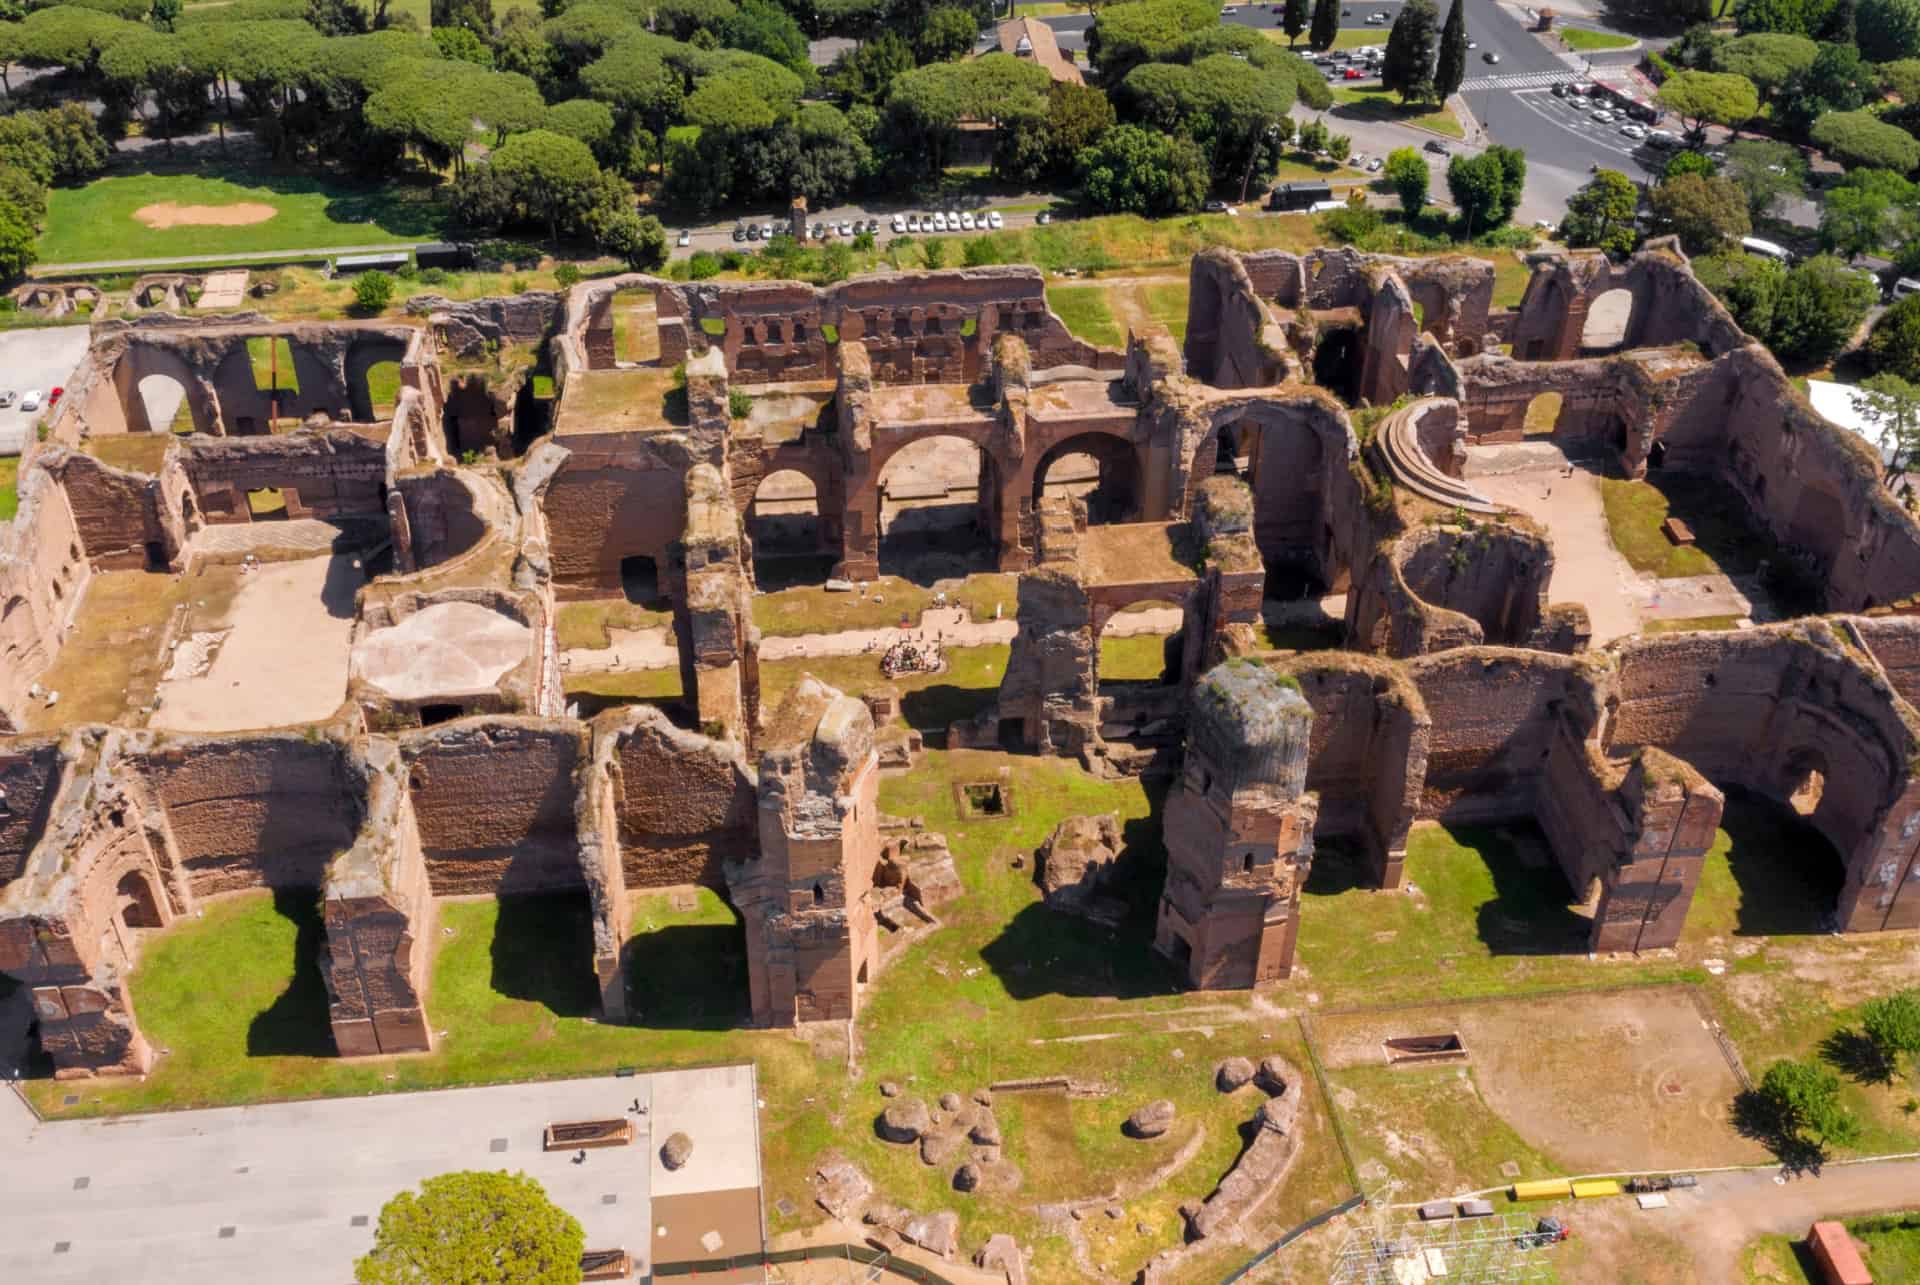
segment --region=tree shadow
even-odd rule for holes
[[[337,1052],[332,1035],[329,1000],[319,960],[326,941],[319,894],[314,888],[277,888],[272,892],[275,912],[296,925],[292,972],[286,989],[265,1009],[255,1015],[248,1025],[246,1048],[250,1057],[288,1056],[333,1057]]]
[[[1824,931],[1829,927],[1845,877],[1844,863],[1827,838],[1791,808],[1738,786],[1725,788],[1726,802],[1720,826],[1729,838],[1728,869],[1740,893],[1734,931],[1736,935],[1757,936],[1805,935]]]
[[[1150,808],[1148,816],[1130,819],[1123,823],[1121,856],[1114,880],[1104,892],[1127,907],[1118,924],[1111,927],[1050,909],[1038,901],[1023,907],[981,951],[982,959],[1016,1001],[1046,996],[1137,998],[1177,993],[1184,988],[1176,967],[1152,949],[1156,913],[1166,874],[1166,858],[1161,839],[1161,817],[1169,783],[1162,778],[1144,781]]]
[[[1570,908],[1576,899],[1538,830],[1529,832],[1517,841],[1511,830],[1473,827],[1448,828],[1456,842],[1480,854],[1494,882],[1494,897],[1476,909],[1476,933],[1492,955],[1536,955],[1586,952],[1591,936],[1591,920]]]
[[[1760,1143],[1775,1157],[1790,1176],[1805,1174],[1818,1178],[1828,1157],[1825,1147],[1799,1134],[1790,1126],[1774,1103],[1758,1091],[1749,1090],[1736,1095],[1730,1108],[1729,1116],[1731,1125],[1740,1136]]]
[[[1819,1046],[1819,1057],[1849,1078],[1862,1084],[1892,1086],[1898,1069],[1876,1042],[1860,1029],[1844,1028],[1831,1032]]]
[[[598,1000],[597,983],[590,963],[594,959],[590,905],[584,893],[507,896],[498,899],[498,916],[491,946],[490,987],[501,996],[540,1004],[558,1017],[586,1017],[594,1012]]]
[[[903,693],[901,697],[901,714],[910,727],[928,734],[943,734],[952,723],[968,721],[995,704],[998,694],[998,687],[964,687],[953,684],[936,684]]]
[[[623,949],[622,960],[632,1025],[660,1029],[720,1030],[736,1028],[751,1018],[751,1002],[744,928],[737,915],[729,924],[674,924],[630,936]]]

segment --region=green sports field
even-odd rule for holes
[[[48,214],[38,248],[42,264],[234,254],[386,244],[431,239],[440,234],[443,210],[424,190],[412,188],[353,188],[306,176],[262,175],[236,169],[226,174],[149,174],[103,178],[78,188],[56,188],[50,193]],[[276,214],[264,221],[232,226],[192,223],[166,228],[149,227],[134,216],[144,207],[166,205],[216,207],[255,204],[271,206]]]

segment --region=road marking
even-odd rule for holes
[[[1590,142],[1627,157],[1648,172],[1658,168],[1660,161],[1650,163],[1636,155],[1639,143],[1613,132],[1618,127],[1597,124],[1583,114],[1566,111],[1558,113],[1540,110],[1548,102],[1565,104],[1563,100],[1536,92],[1513,95],[1514,101],[1539,117]],[[1588,128],[1575,128],[1582,125]]]
[[[1567,71],[1520,73],[1466,79],[1460,87],[1462,92],[1475,92],[1508,89],[1530,89],[1547,88],[1570,77]]]

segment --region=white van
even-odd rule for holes
[[[1754,237],[1743,237],[1741,244],[1746,253],[1769,258],[1784,264],[1791,262],[1792,256],[1786,248],[1770,241]]]

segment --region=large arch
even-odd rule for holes
[[[1031,505],[1036,512],[1047,495],[1067,495],[1086,504],[1088,524],[1095,525],[1141,521],[1145,469],[1138,450],[1130,439],[1111,433],[1089,430],[1064,439],[1045,452],[1036,463],[1032,471]]]
[[[375,367],[393,363],[396,367],[405,361],[406,344],[395,336],[371,333],[355,340],[348,349],[345,362],[345,372],[351,419],[357,422],[373,422],[376,413],[375,390],[371,378]],[[393,393],[397,396],[398,374],[395,370]]]
[[[192,368],[181,356],[165,346],[151,343],[133,343],[128,346],[112,370],[126,432],[141,433],[166,430],[174,415],[164,407],[153,408],[165,412],[157,424],[144,394],[150,380],[161,376],[178,387],[191,418],[193,432],[209,433],[218,431],[218,415],[209,398],[209,391]]]
[[[821,489],[812,477],[798,469],[784,468],[766,474],[756,487],[745,514],[745,524],[751,547],[755,582],[764,589],[825,580],[836,551],[829,545],[823,511]]]
[[[1582,322],[1579,344],[1581,351],[1613,351],[1622,347],[1632,332],[1636,300],[1633,291],[1618,285],[1590,300]]]
[[[1001,500],[1000,470],[991,450],[971,434],[932,431],[895,446],[882,459],[877,448],[874,472],[878,558],[882,573],[927,578],[930,559],[949,572],[985,558],[988,567],[996,560]]]

